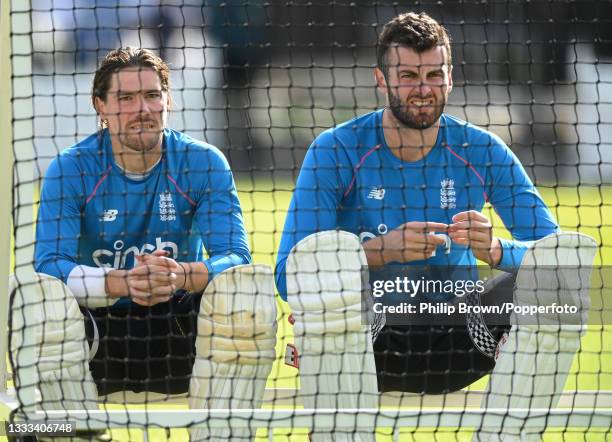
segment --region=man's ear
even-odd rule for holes
[[[105,103],[104,102],[100,97],[96,96],[94,99],[94,103],[93,103],[95,111],[102,116],[102,115],[105,111],[104,112],[104,107]]]
[[[376,67],[374,71],[377,87],[381,93],[386,94],[387,92],[387,82],[384,74],[380,68]]]
[[[453,85],[453,75],[452,77],[453,70],[453,66],[451,65],[449,65],[448,70],[449,80],[449,84],[448,91],[449,93],[452,91]]]

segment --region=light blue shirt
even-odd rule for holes
[[[382,235],[407,222],[420,221],[451,223],[455,214],[470,210],[482,211],[485,202],[490,202],[515,240],[502,240],[503,256],[499,268],[511,269],[519,265],[530,242],[559,230],[556,222],[513,152],[496,135],[447,114],[442,114],[437,140],[431,151],[419,161],[405,162],[394,156],[385,141],[382,125],[382,109],[354,119],[322,133],[314,140],[307,153],[298,178],[287,215],[277,259],[276,282],[281,298],[286,299],[285,262],[292,247],[302,239],[315,232],[338,229],[354,233],[363,241]],[[435,256],[425,261],[412,261],[410,265],[474,266],[476,260],[470,248],[452,243],[448,249],[440,245]]]
[[[51,163],[44,178],[37,224],[35,262],[36,270],[59,278],[66,282],[71,271],[78,265],[124,269],[134,268],[136,255],[148,253],[161,249],[168,251],[171,258],[184,262],[204,262],[209,272],[209,278],[230,267],[251,261],[246,231],[232,173],[224,156],[217,148],[170,129],[165,129],[163,136],[163,154],[161,160],[144,179],[131,179],[115,164],[109,133],[105,130],[92,135],[72,147],[66,149]],[[122,298],[115,306],[127,303],[128,298]],[[204,247],[209,259],[204,259]]]

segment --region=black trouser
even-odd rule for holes
[[[490,372],[495,364],[494,358],[485,354],[476,347],[467,327],[462,325],[437,325],[433,326],[417,325],[391,325],[383,328],[374,342],[374,350],[380,391],[397,391],[433,394],[441,394],[459,390],[471,384]],[[505,302],[511,302],[515,276],[511,274],[502,274],[494,279],[489,289],[480,296],[482,305],[501,305]],[[509,314],[504,325],[499,325],[499,317],[495,325],[487,324],[489,331],[497,342],[509,329]],[[420,318],[420,324],[427,323],[427,318]]]
[[[146,391],[169,394],[187,393],[195,356],[195,340],[197,336],[197,315],[201,298],[200,294],[174,295],[169,302],[158,304],[150,308],[137,305],[132,303],[125,308],[107,308],[90,310],[99,332],[99,346],[94,358],[90,362],[90,368],[100,396],[119,391],[130,391],[139,392]],[[87,336],[91,346],[93,342],[94,330],[90,315],[84,310]]]

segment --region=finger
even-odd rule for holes
[[[453,243],[467,246],[475,250],[490,250],[490,243],[485,241],[475,240],[471,238],[467,237],[462,237],[460,238],[452,238]]]
[[[454,215],[451,220],[454,223],[462,221],[469,220],[471,215],[471,212],[473,211],[464,211]]]
[[[148,307],[164,302],[166,302],[170,300],[171,296],[167,296],[145,297],[136,297],[132,296],[132,301],[139,305],[143,306]]]
[[[172,277],[171,275],[177,276],[177,273],[171,269],[165,268],[167,267],[142,265],[134,268],[129,271],[127,277],[130,278],[141,279],[150,277],[161,278],[165,277],[168,278]]]
[[[157,272],[144,275],[131,275],[130,280],[146,282],[148,281],[155,285],[164,284],[169,284],[174,283],[178,279],[178,275],[172,272]]]
[[[139,280],[131,281],[129,285],[130,289],[148,293],[154,293],[158,288],[163,287],[176,287],[173,281],[168,281],[160,282]],[[175,290],[171,290],[172,293]],[[162,293],[166,293],[165,291]]]
[[[487,222],[489,221],[486,216],[479,212],[474,210],[466,211],[454,215],[452,219],[453,223],[460,222],[458,221],[473,220]]]
[[[150,253],[146,253],[139,255],[138,256],[142,258],[161,257],[167,257],[169,254],[169,252],[165,250],[161,249],[162,250],[158,249]]]
[[[419,256],[423,256],[421,255],[424,254],[428,255],[432,253],[436,250],[437,246],[438,245],[432,244],[423,244],[419,245],[415,245],[410,248],[405,249],[406,252],[415,254]]]
[[[159,285],[159,284],[151,282],[147,280],[132,280],[134,279],[128,281],[129,291],[131,295],[140,296],[150,296],[153,289]]]
[[[162,249],[158,249],[151,253],[150,255],[159,256],[169,256],[169,252],[166,250]]]
[[[489,245],[491,244],[492,238],[491,231],[489,230],[478,230],[474,231],[471,231],[469,235],[470,239],[477,242],[481,242],[485,243]]]
[[[148,294],[149,290],[152,286],[152,284],[147,280],[131,280],[128,282],[129,290],[130,288],[130,293],[140,292],[144,292]]]
[[[172,259],[168,257],[166,253],[162,254],[158,254],[156,253],[154,254],[150,254],[138,255],[140,259],[146,262],[149,262],[159,260],[159,261],[170,260],[172,261]]]
[[[154,265],[169,268],[173,267],[176,264],[174,260],[166,257],[161,257],[148,255],[144,255],[140,262],[146,265]]]
[[[457,245],[469,246],[470,244],[470,240],[467,238],[454,238],[453,237],[452,242]]]
[[[154,287],[151,291],[152,295],[157,297],[162,296],[169,296],[173,294],[176,290],[176,285],[172,284],[173,285],[167,285]]]
[[[175,274],[148,274],[150,275],[135,276],[131,276],[128,280],[128,284],[136,284],[140,288],[148,285],[153,286],[174,284],[178,279]]]
[[[399,227],[417,232],[444,232],[448,230],[448,225],[444,223],[434,222],[421,222],[414,221],[412,222],[404,223]]]
[[[464,221],[460,221],[449,226],[449,232],[458,229],[467,229],[465,228],[474,229],[490,229],[492,228],[491,224],[487,221],[472,220],[468,220]]]
[[[177,274],[173,272],[167,273],[169,272],[165,272],[161,273],[162,272],[158,273],[155,273],[151,275],[149,279],[156,282],[164,282],[171,283],[175,282],[178,278]]]
[[[148,290],[143,290],[133,287],[129,286],[129,295],[132,297],[136,297],[141,299],[143,298],[147,298],[151,295],[150,294]]]
[[[133,296],[131,298],[133,302],[139,305],[144,306],[149,306],[150,304],[150,300],[149,302],[148,298],[141,298]]]
[[[155,251],[149,254],[137,255],[137,258],[141,260],[146,261],[160,257],[167,257],[169,256],[169,252],[165,250],[155,250]]]
[[[427,244],[423,243],[421,244],[414,244],[407,247],[403,249],[408,252],[414,252],[431,251],[436,250],[438,246],[437,244]]]
[[[140,267],[140,266],[144,265],[144,262],[141,255],[135,255],[135,263],[134,268]]]
[[[407,231],[404,236],[404,242],[406,245],[405,247],[417,246],[425,244],[432,244],[436,246],[439,245],[444,245],[446,241],[443,236],[437,236],[433,234],[418,233]]]
[[[437,249],[438,245],[436,244],[429,243],[427,244],[416,244],[409,248],[407,249],[417,252],[421,252],[425,251],[427,252],[431,252]]]
[[[469,239],[473,233],[474,232],[470,233],[472,232],[468,230],[458,230],[460,231],[453,232],[449,232],[449,236],[451,239],[451,241],[454,241],[458,239]]]
[[[136,267],[132,269],[128,272],[128,277],[133,276],[139,276],[155,274],[159,273],[164,274],[168,274],[173,273],[168,266],[156,265],[147,264],[143,264],[143,265]]]
[[[452,238],[455,237],[467,237],[470,231],[471,230],[465,229],[467,228],[463,228],[461,229],[456,229],[449,231],[448,235]]]
[[[490,229],[461,229],[448,232],[448,236],[452,239],[459,238],[469,238],[474,241],[491,242],[493,237]]]

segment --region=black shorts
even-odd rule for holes
[[[393,391],[433,394],[442,394],[457,391],[471,384],[489,373],[495,365],[493,354],[485,354],[481,346],[475,345],[474,333],[469,333],[466,316],[466,325],[403,325],[385,326],[378,335],[374,343],[374,349],[378,378],[378,384],[380,392]],[[483,304],[501,304],[511,302],[515,276],[511,274],[504,274],[495,278],[489,290],[480,295]],[[504,324],[487,325],[490,335],[495,340],[490,343],[496,345],[509,328],[509,315]]]
[[[197,315],[202,294],[183,294],[174,296],[171,301],[148,308],[131,303],[126,309],[108,308],[89,310],[95,321],[99,334],[99,345],[94,358],[90,362],[90,369],[100,395],[104,395],[119,391],[130,391],[139,392],[146,391],[167,394],[184,393],[188,391],[191,374],[195,358],[195,340],[197,336]],[[94,340],[94,328],[88,311],[83,311],[85,319],[86,333],[91,347]]]

